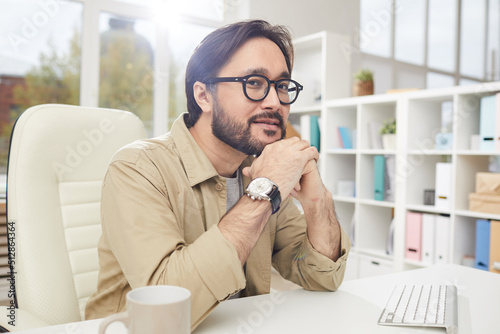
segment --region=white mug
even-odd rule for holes
[[[122,322],[127,328],[129,334],[142,334],[146,333],[153,334],[189,334],[191,322],[190,291],[182,287],[163,285],[149,286],[133,289],[127,293],[127,311],[112,315],[104,319],[99,328],[99,333],[104,334],[108,325],[116,321]]]

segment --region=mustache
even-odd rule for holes
[[[249,126],[258,119],[261,118],[266,118],[275,119],[279,121],[279,126],[282,130],[284,127],[284,122],[283,118],[280,113],[276,111],[275,112],[267,111],[269,112],[264,112],[253,116],[248,120],[248,124]]]

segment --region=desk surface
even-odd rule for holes
[[[196,330],[194,334],[295,333],[424,333],[445,333],[445,329],[435,329],[410,327],[389,327],[377,325],[377,321],[395,285],[418,283],[422,284],[443,283],[456,285],[458,289],[458,302],[459,334],[479,333],[484,334],[499,334],[500,322],[500,275],[456,265],[445,265],[356,280],[345,281],[337,292],[313,292],[302,290],[295,290],[239,299],[229,300],[220,304]],[[97,333],[100,319],[19,332],[25,334],[72,333]],[[108,328],[107,334],[126,333],[120,323]]]

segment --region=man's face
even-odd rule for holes
[[[218,83],[214,97],[212,121],[212,131],[214,136],[226,144],[248,155],[259,155],[266,145],[284,138],[287,119],[289,114],[290,106],[280,104],[274,85],[270,87],[269,93],[265,99],[257,102],[249,100],[245,97],[241,83],[225,83]],[[265,38],[255,38],[249,40],[238,49],[227,64],[219,72],[218,77],[239,77],[251,74],[258,74],[263,75],[273,81],[290,77],[283,54],[276,44]]]

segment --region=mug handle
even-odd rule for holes
[[[111,324],[112,322],[119,321],[123,323],[126,327],[128,327],[130,319],[130,318],[127,312],[122,312],[109,316],[102,321],[99,327],[99,334],[105,334],[107,326]]]

